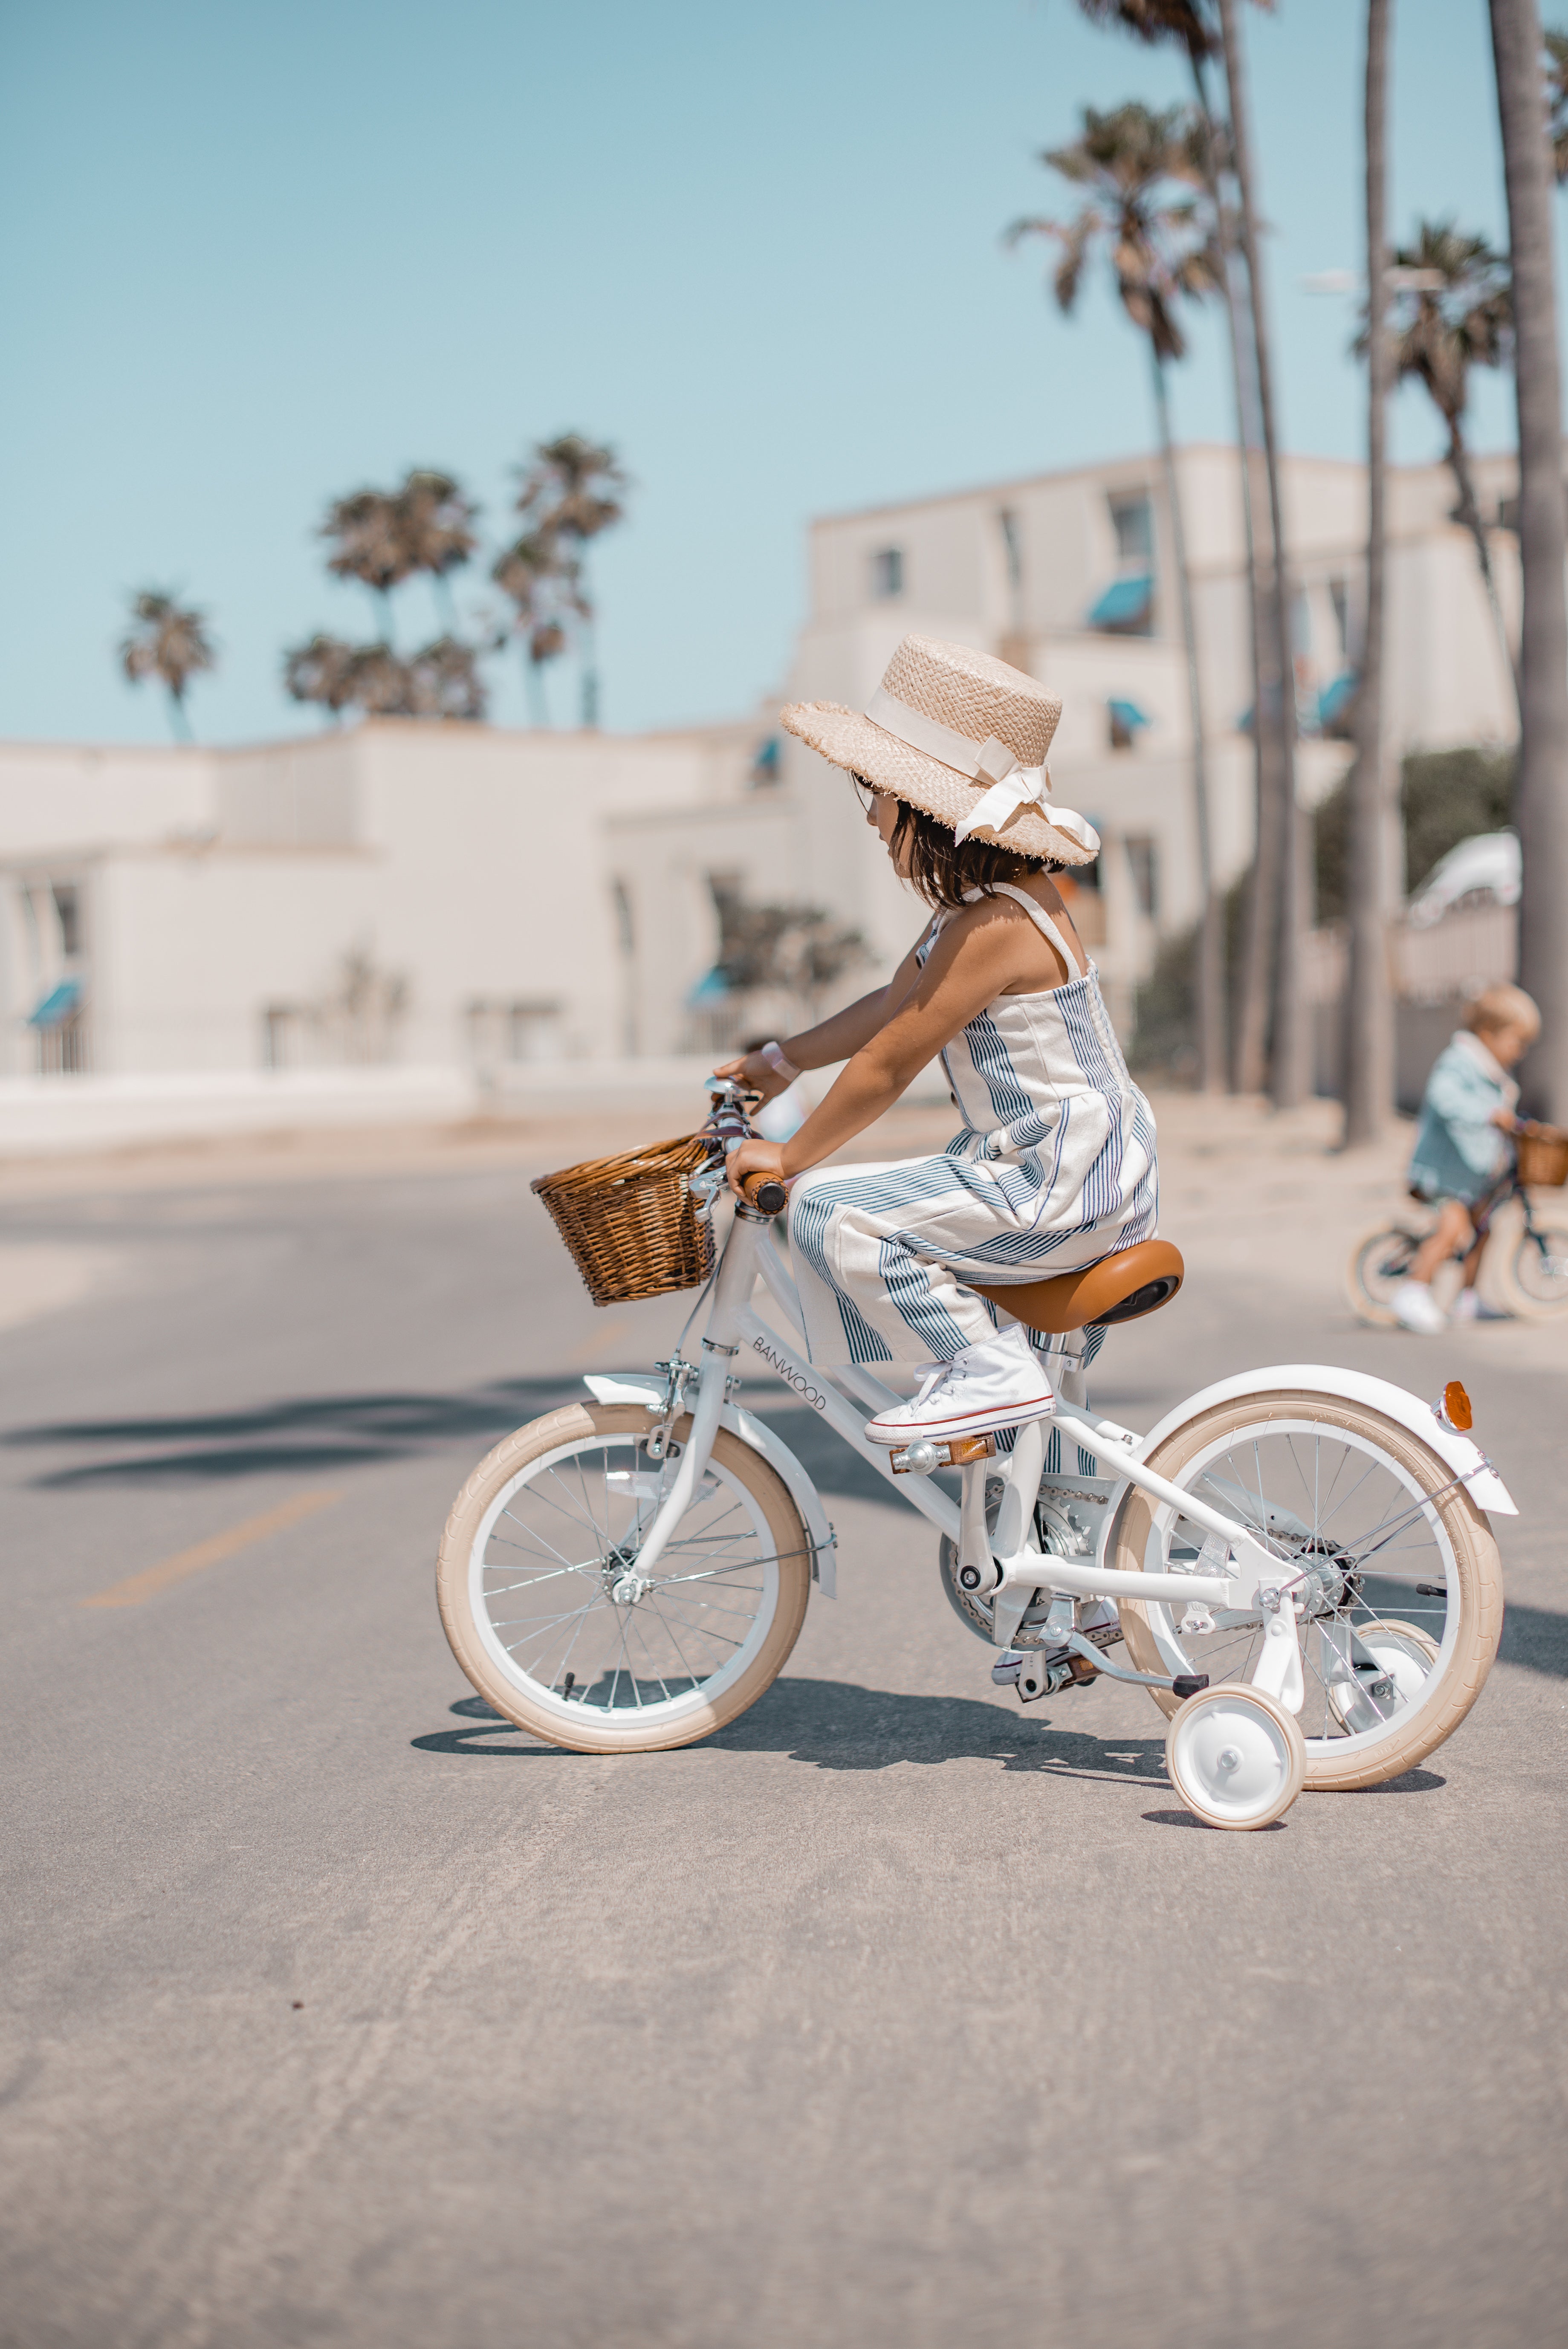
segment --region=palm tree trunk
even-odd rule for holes
[[[1367,0],[1365,95],[1368,409],[1367,440],[1368,517],[1365,632],[1357,704],[1357,758],[1350,782],[1347,887],[1348,955],[1344,1009],[1346,1144],[1353,1147],[1376,1140],[1393,1108],[1395,1054],[1394,1009],[1388,961],[1387,785],[1384,715],[1387,405],[1392,373],[1392,353],[1387,328],[1386,156],[1387,57],[1391,0]]]
[[[194,736],[184,704],[182,688],[170,684],[168,688],[171,730],[177,741],[186,744],[193,743]]]
[[[1165,369],[1157,349],[1150,347],[1161,450],[1171,523],[1172,563],[1176,575],[1188,683],[1201,908],[1197,942],[1198,1084],[1203,1093],[1223,1090],[1224,1037],[1222,911],[1213,882],[1206,738],[1196,632],[1181,502],[1172,443]]]
[[[1277,668],[1277,712],[1259,707],[1253,723],[1276,722],[1278,760],[1274,789],[1278,848],[1278,888],[1273,905],[1263,895],[1262,858],[1257,886],[1261,926],[1275,918],[1272,1092],[1276,1107],[1295,1106],[1310,1089],[1310,1040],[1302,992],[1303,942],[1308,880],[1304,821],[1295,798],[1296,724],[1289,585],[1273,390],[1273,373],[1253,179],[1249,109],[1235,0],[1218,0],[1245,259],[1250,287],[1259,401],[1273,546],[1266,640]]]
[[[1568,1123],[1568,617],[1564,592],[1565,529],[1560,378],[1554,288],[1551,170],[1542,67],[1542,36],[1537,0],[1490,0],[1509,214],[1516,344],[1516,386],[1520,460],[1520,530],[1523,600],[1520,660],[1522,732],[1516,805],[1522,855],[1520,977],[1542,1013],[1543,1033],[1523,1067],[1526,1095],[1532,1106],[1558,1123]]]
[[[594,614],[587,585],[586,541],[580,543],[577,559],[575,590],[580,599],[577,616],[577,641],[581,685],[581,724],[584,730],[597,729],[599,721],[599,678],[597,666]]]
[[[550,721],[542,664],[534,659],[525,645],[524,651],[524,671],[531,725],[537,729],[548,728]]]
[[[1518,700],[1519,673],[1497,592],[1489,543],[1477,502],[1468,450],[1458,418],[1451,420],[1448,460],[1459,492],[1458,517],[1471,535],[1497,636]]]
[[[1253,719],[1254,833],[1252,882],[1248,889],[1242,959],[1243,972],[1235,1032],[1232,1040],[1231,1081],[1238,1092],[1261,1092],[1266,1062],[1266,1019],[1268,932],[1259,885],[1263,840],[1274,830],[1264,815],[1273,785],[1265,752],[1267,738],[1261,716],[1264,700],[1263,655],[1267,622],[1254,521],[1253,455],[1258,442],[1256,381],[1250,364],[1251,338],[1246,290],[1216,167],[1213,136],[1218,128],[1202,57],[1188,51],[1200,109],[1210,129],[1205,174],[1224,275],[1226,310],[1235,404],[1248,601]],[[1277,860],[1271,859],[1266,878],[1270,896],[1277,884]],[[1222,926],[1222,983],[1224,976],[1223,930]],[[1255,1001],[1259,1016],[1249,1016]]]

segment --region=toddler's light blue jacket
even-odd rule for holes
[[[1519,1089],[1471,1030],[1457,1031],[1432,1067],[1425,1091],[1418,1134],[1408,1174],[1411,1187],[1429,1198],[1452,1197],[1470,1205],[1491,1186],[1507,1164],[1509,1145],[1501,1132],[1489,1122],[1497,1109],[1512,1109]]]

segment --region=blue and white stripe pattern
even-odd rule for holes
[[[940,1156],[811,1173],[794,1186],[789,1230],[811,1359],[820,1364],[945,1361],[995,1332],[995,1310],[963,1284],[965,1275],[999,1285],[1077,1270],[1154,1235],[1159,1202],[1153,1114],[1130,1076],[1092,966],[1056,989],[999,998],[949,1042],[941,1058],[965,1124]],[[1005,886],[1074,968],[1076,960],[1048,918],[1023,891]],[[923,962],[941,924],[935,923],[921,947]]]

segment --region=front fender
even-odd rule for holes
[[[1157,1424],[1137,1447],[1133,1456],[1145,1461],[1171,1433],[1207,1408],[1255,1394],[1281,1391],[1313,1392],[1366,1405],[1415,1433],[1466,1481],[1467,1489],[1479,1507],[1490,1514],[1518,1516],[1518,1510],[1500,1475],[1470,1437],[1446,1426],[1429,1403],[1387,1381],[1364,1373],[1325,1365],[1297,1365],[1272,1367],[1233,1376],[1189,1397]]]
[[[822,1507],[820,1498],[808,1473],[786,1444],[760,1419],[732,1402],[725,1402],[719,1423],[760,1454],[784,1482],[804,1522],[812,1550],[812,1578],[826,1597],[836,1598],[836,1534]],[[583,1381],[600,1402],[641,1403],[655,1413],[661,1409],[666,1390],[665,1379],[657,1373],[627,1372],[611,1375],[589,1374]],[[698,1380],[688,1383],[687,1403],[694,1398]]]

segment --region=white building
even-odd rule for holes
[[[884,968],[907,947],[919,916],[868,842],[851,790],[763,714],[752,720],[630,738],[383,719],[253,750],[0,745],[0,1076],[120,1080],[391,1062],[502,1082],[512,1064],[640,1061],[708,1050],[746,1021],[746,1006],[725,1019],[696,994],[719,949],[714,882],[752,903],[812,904],[863,932]],[[821,521],[810,532],[810,602],[788,694],[862,704],[899,637],[913,629],[994,649],[1059,691],[1066,706],[1051,761],[1056,796],[1090,816],[1106,843],[1098,874],[1076,906],[1123,1025],[1159,936],[1189,926],[1198,907],[1187,690],[1159,466],[1144,457]],[[1400,471],[1390,491],[1391,721],[1401,748],[1512,738],[1512,689],[1443,469]],[[1253,765],[1242,512],[1235,451],[1199,445],[1178,455],[1195,592],[1220,880],[1233,878],[1251,856]],[[1295,575],[1298,697],[1308,725],[1354,668],[1358,642],[1365,476],[1357,464],[1293,458],[1284,477]],[[1301,792],[1315,802],[1344,773],[1349,747],[1321,734],[1302,742]],[[1511,460],[1477,463],[1484,510],[1499,516],[1514,485]],[[1517,545],[1500,525],[1492,552],[1511,623],[1517,605]]]

